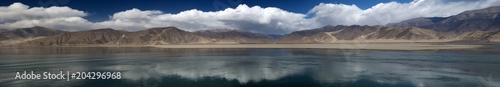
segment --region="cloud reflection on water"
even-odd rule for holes
[[[8,73],[1,76],[0,84],[15,84],[19,86],[23,85],[18,83],[22,83],[45,84],[49,86],[74,85],[85,84],[84,80],[66,82],[39,80],[12,80],[12,73],[17,71],[30,70],[55,72],[60,70],[69,71],[123,71],[123,77],[127,82],[142,84],[143,81],[151,81],[161,82],[171,76],[177,76],[181,78],[196,81],[206,80],[206,78],[220,78],[229,81],[235,80],[242,84],[270,81],[277,81],[289,77],[304,75],[310,77],[316,82],[324,84],[345,84],[368,80],[381,84],[391,84],[395,85],[405,83],[419,87],[489,87],[487,86],[499,87],[500,83],[496,74],[500,73],[499,69],[494,69],[494,65],[498,66],[498,62],[484,64],[482,63],[464,63],[460,61],[470,61],[465,59],[459,54],[452,57],[457,61],[453,62],[447,62],[434,55],[443,55],[438,52],[420,52],[398,51],[362,51],[353,53],[361,53],[346,59],[343,53],[350,50],[308,49],[166,49],[144,48],[127,49],[115,48],[83,48],[76,50],[78,48],[63,48],[58,50],[54,53],[46,50],[42,54],[53,54],[53,57],[59,54],[74,54],[70,56],[58,55],[60,58],[53,59],[49,58],[45,59],[39,59],[36,63],[23,60],[9,59],[12,61],[2,61],[0,65],[1,73]],[[2,55],[2,58],[9,57],[35,57],[38,53],[32,50],[30,53],[14,53],[10,55]],[[59,84],[47,84],[47,82],[55,82]],[[96,52],[102,52],[102,54],[92,55]],[[461,54],[464,55],[475,55],[473,54]],[[469,69],[475,71],[466,71]]]

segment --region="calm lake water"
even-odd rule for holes
[[[7,87],[123,87],[249,87],[500,87],[500,50],[497,45],[493,44],[494,48],[484,49],[433,51],[393,51],[359,50],[317,49],[178,49],[126,47],[118,48],[95,47],[83,48],[8,48],[0,48],[0,87]],[[15,80],[16,72],[32,71],[36,73],[65,71],[76,72],[121,72],[122,76],[121,80],[78,80],[74,79],[68,80]]]

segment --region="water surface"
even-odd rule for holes
[[[42,87],[46,86],[79,87],[203,87],[500,87],[500,51],[497,44],[488,44],[498,47],[487,49],[425,51],[393,51],[359,50],[319,49],[176,49],[128,47],[116,48],[96,47],[28,48],[0,48],[0,87]],[[48,72],[69,71],[83,71],[88,72],[93,71],[122,72],[123,79],[119,80],[14,80],[15,74],[22,71]]]

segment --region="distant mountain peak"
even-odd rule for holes
[[[108,28],[102,28],[98,29],[94,29],[94,30],[99,31],[111,30],[115,30],[116,29]]]
[[[56,30],[40,26],[33,26],[35,27],[23,28],[16,28],[18,29],[4,31],[0,33],[0,40],[16,39],[23,38],[35,37],[42,36],[48,36],[57,34],[62,33],[65,31]]]
[[[187,32],[176,27],[154,27],[156,28],[152,28],[145,30],[148,31],[158,31],[156,32],[163,31],[174,31],[183,32]]]
[[[230,32],[234,32],[249,33],[255,33],[253,32],[243,30],[233,29],[209,29],[211,30],[206,30],[194,31],[197,32],[213,32],[217,33]]]
[[[500,6],[491,6],[493,7],[488,7],[483,9],[471,10],[460,13],[459,15],[462,14],[477,13],[499,13],[500,11]]]
[[[179,29],[179,28],[171,26],[167,26],[169,27],[155,27],[150,29]]]
[[[22,28],[17,28],[13,30],[36,30],[34,29],[43,30],[54,30],[56,29],[51,29],[46,27],[40,26],[32,26],[34,27]]]
[[[323,26],[323,28],[332,27],[336,27],[332,25],[325,25],[327,26]],[[343,25],[339,25],[337,26],[341,26]]]
[[[459,14],[448,17],[424,17],[411,19],[396,23],[392,23],[385,25],[387,26],[404,27],[416,27],[437,30],[437,31],[446,32],[452,31],[463,32],[474,31],[478,30],[483,31],[500,30],[500,17],[496,17],[500,15],[500,6],[494,6],[492,7],[485,8],[483,9],[471,10],[463,12]]]
[[[200,36],[214,40],[217,42],[226,43],[263,43],[272,39],[273,39],[271,36],[264,34],[245,31],[234,29],[212,29],[210,30],[204,30],[193,32],[194,33]]]
[[[230,29],[213,29],[209,30],[204,30],[201,32],[227,32],[236,31],[240,32],[240,30]]]

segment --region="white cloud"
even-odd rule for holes
[[[2,24],[0,24],[0,26],[7,28],[23,28],[37,26],[42,26],[51,28],[64,30],[69,31],[87,30],[90,29],[92,29],[88,27],[93,25],[92,23],[87,21],[87,20],[80,17],[58,17],[60,18],[55,18],[39,19],[21,20],[14,22]]]
[[[397,22],[413,18],[422,17],[442,17],[454,15],[467,10],[477,9],[500,5],[500,0],[415,0],[409,3],[402,3],[394,2],[380,3],[368,9],[361,9],[355,5],[336,4],[326,3],[321,3],[310,10],[308,14],[295,13],[274,7],[267,7],[240,5],[235,8],[228,8],[224,10],[206,12],[195,9],[179,12],[181,13],[167,13],[157,10],[144,10],[134,9],[118,12],[110,16],[109,20],[98,22],[90,22],[82,17],[87,16],[87,13],[68,7],[59,7],[55,6],[47,8],[37,7],[32,7],[19,3],[15,3],[8,6],[0,6],[0,28],[9,28],[7,29],[37,26],[45,26],[50,28],[73,31],[80,30],[85,30],[99,28],[110,28],[127,30],[132,31],[143,30],[148,28],[159,27],[173,26],[190,31],[227,28],[232,29],[237,29],[262,33],[275,34],[284,34],[299,30],[310,29],[320,27],[327,25],[383,25],[389,23]],[[312,15],[312,18],[306,18],[306,15]]]
[[[307,29],[315,27],[312,21],[304,18],[307,15],[285,11],[281,9],[272,7],[264,8],[257,6],[249,7],[246,5],[240,5],[235,8],[229,8],[224,10],[212,12],[204,12],[196,9],[184,11],[176,14],[165,14],[160,11],[148,10],[144,11],[137,9],[133,9],[116,13],[113,15],[109,21],[100,22],[96,24],[101,27],[113,27],[125,29],[126,28],[133,28],[132,30],[144,29],[146,28],[168,26],[173,26],[190,31],[209,29],[226,28],[235,29],[239,29],[256,32],[266,33],[270,33],[279,34],[288,33],[295,30]]]
[[[88,28],[87,26],[93,23],[86,21],[88,20],[81,18],[87,15],[85,12],[69,8],[70,7],[59,7],[55,6],[47,8],[39,7],[28,8],[30,7],[21,3],[14,3],[9,6],[4,6],[0,7],[0,28],[5,28],[9,29],[16,28],[20,28],[38,26],[43,26],[60,29],[69,30],[78,30]]]
[[[318,5],[311,9],[309,13],[315,15],[312,20],[314,20],[322,25],[351,25],[355,24],[360,25],[383,25],[389,23],[398,22],[409,19],[413,18],[422,17],[445,17],[455,15],[461,12],[468,10],[479,9],[488,7],[492,6],[496,6],[500,5],[500,0],[458,0],[454,1],[450,0],[415,0],[409,3],[398,3],[396,2],[380,3],[370,8],[364,10],[359,8],[355,5],[335,4],[328,4],[322,3]]]

